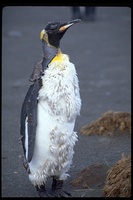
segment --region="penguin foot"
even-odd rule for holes
[[[54,178],[53,177],[52,190],[50,194],[54,197],[68,197],[72,196],[70,193],[62,189],[63,187],[63,181],[62,180],[58,180]]]
[[[55,189],[57,190],[52,190],[50,194],[51,196],[49,197],[68,197],[72,196],[70,193],[61,189]]]
[[[38,196],[41,197],[49,197],[49,195],[46,190],[45,187],[45,185],[40,185],[42,186],[35,186],[38,193]]]

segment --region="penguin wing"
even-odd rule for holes
[[[35,80],[39,79],[43,73],[44,70],[43,69],[42,64],[43,60],[40,61],[36,63],[32,73],[29,80],[31,84],[34,84]]]
[[[29,163],[31,160],[33,155],[34,149],[35,140],[37,123],[37,103],[38,92],[42,85],[41,81],[41,77],[43,73],[52,59],[54,58],[57,53],[58,50],[55,48],[47,46],[44,42],[43,44],[43,49],[46,55],[44,57],[43,55],[43,60],[39,62],[37,62],[34,68],[29,80],[32,85],[30,86],[23,103],[21,111],[20,130],[20,132],[22,136],[22,139],[21,137],[24,153],[25,156]],[[26,152],[26,151],[26,146],[28,150],[28,152]]]
[[[22,136],[22,142],[24,153],[24,154],[29,163],[30,162],[32,158],[34,150],[35,138],[36,134],[37,120],[37,103],[38,92],[41,86],[41,79],[36,79],[38,80],[35,80],[34,84],[30,86],[23,103],[21,111],[20,131],[20,132]],[[26,145],[28,145],[27,150],[28,148],[28,152],[26,152]],[[28,144],[26,144],[26,139],[28,142]]]

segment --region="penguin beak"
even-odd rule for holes
[[[63,32],[67,30],[68,28],[77,23],[81,21],[80,19],[76,19],[62,24],[61,25],[60,29],[59,27],[59,32]]]

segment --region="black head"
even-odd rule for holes
[[[60,41],[67,29],[72,26],[72,25],[81,21],[80,19],[76,19],[68,22],[51,22],[46,25],[45,29],[42,30],[40,34],[40,39],[44,40],[47,44],[47,45],[52,46],[58,48],[60,44]]]

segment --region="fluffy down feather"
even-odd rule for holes
[[[51,62],[45,72],[44,76],[42,76],[42,86],[39,92],[38,99],[38,108],[37,125],[35,145],[33,157],[29,165],[30,171],[29,178],[34,185],[42,185],[46,181],[48,177],[53,176],[57,176],[59,179],[64,180],[66,179],[68,175],[67,173],[71,165],[74,152],[74,146],[77,139],[77,135],[75,131],[74,133],[74,128],[76,116],[80,114],[81,103],[78,80],[74,64],[71,63],[68,56],[64,54],[61,54],[60,59],[55,59],[54,62]],[[28,147],[26,147],[26,148],[28,152]]]

